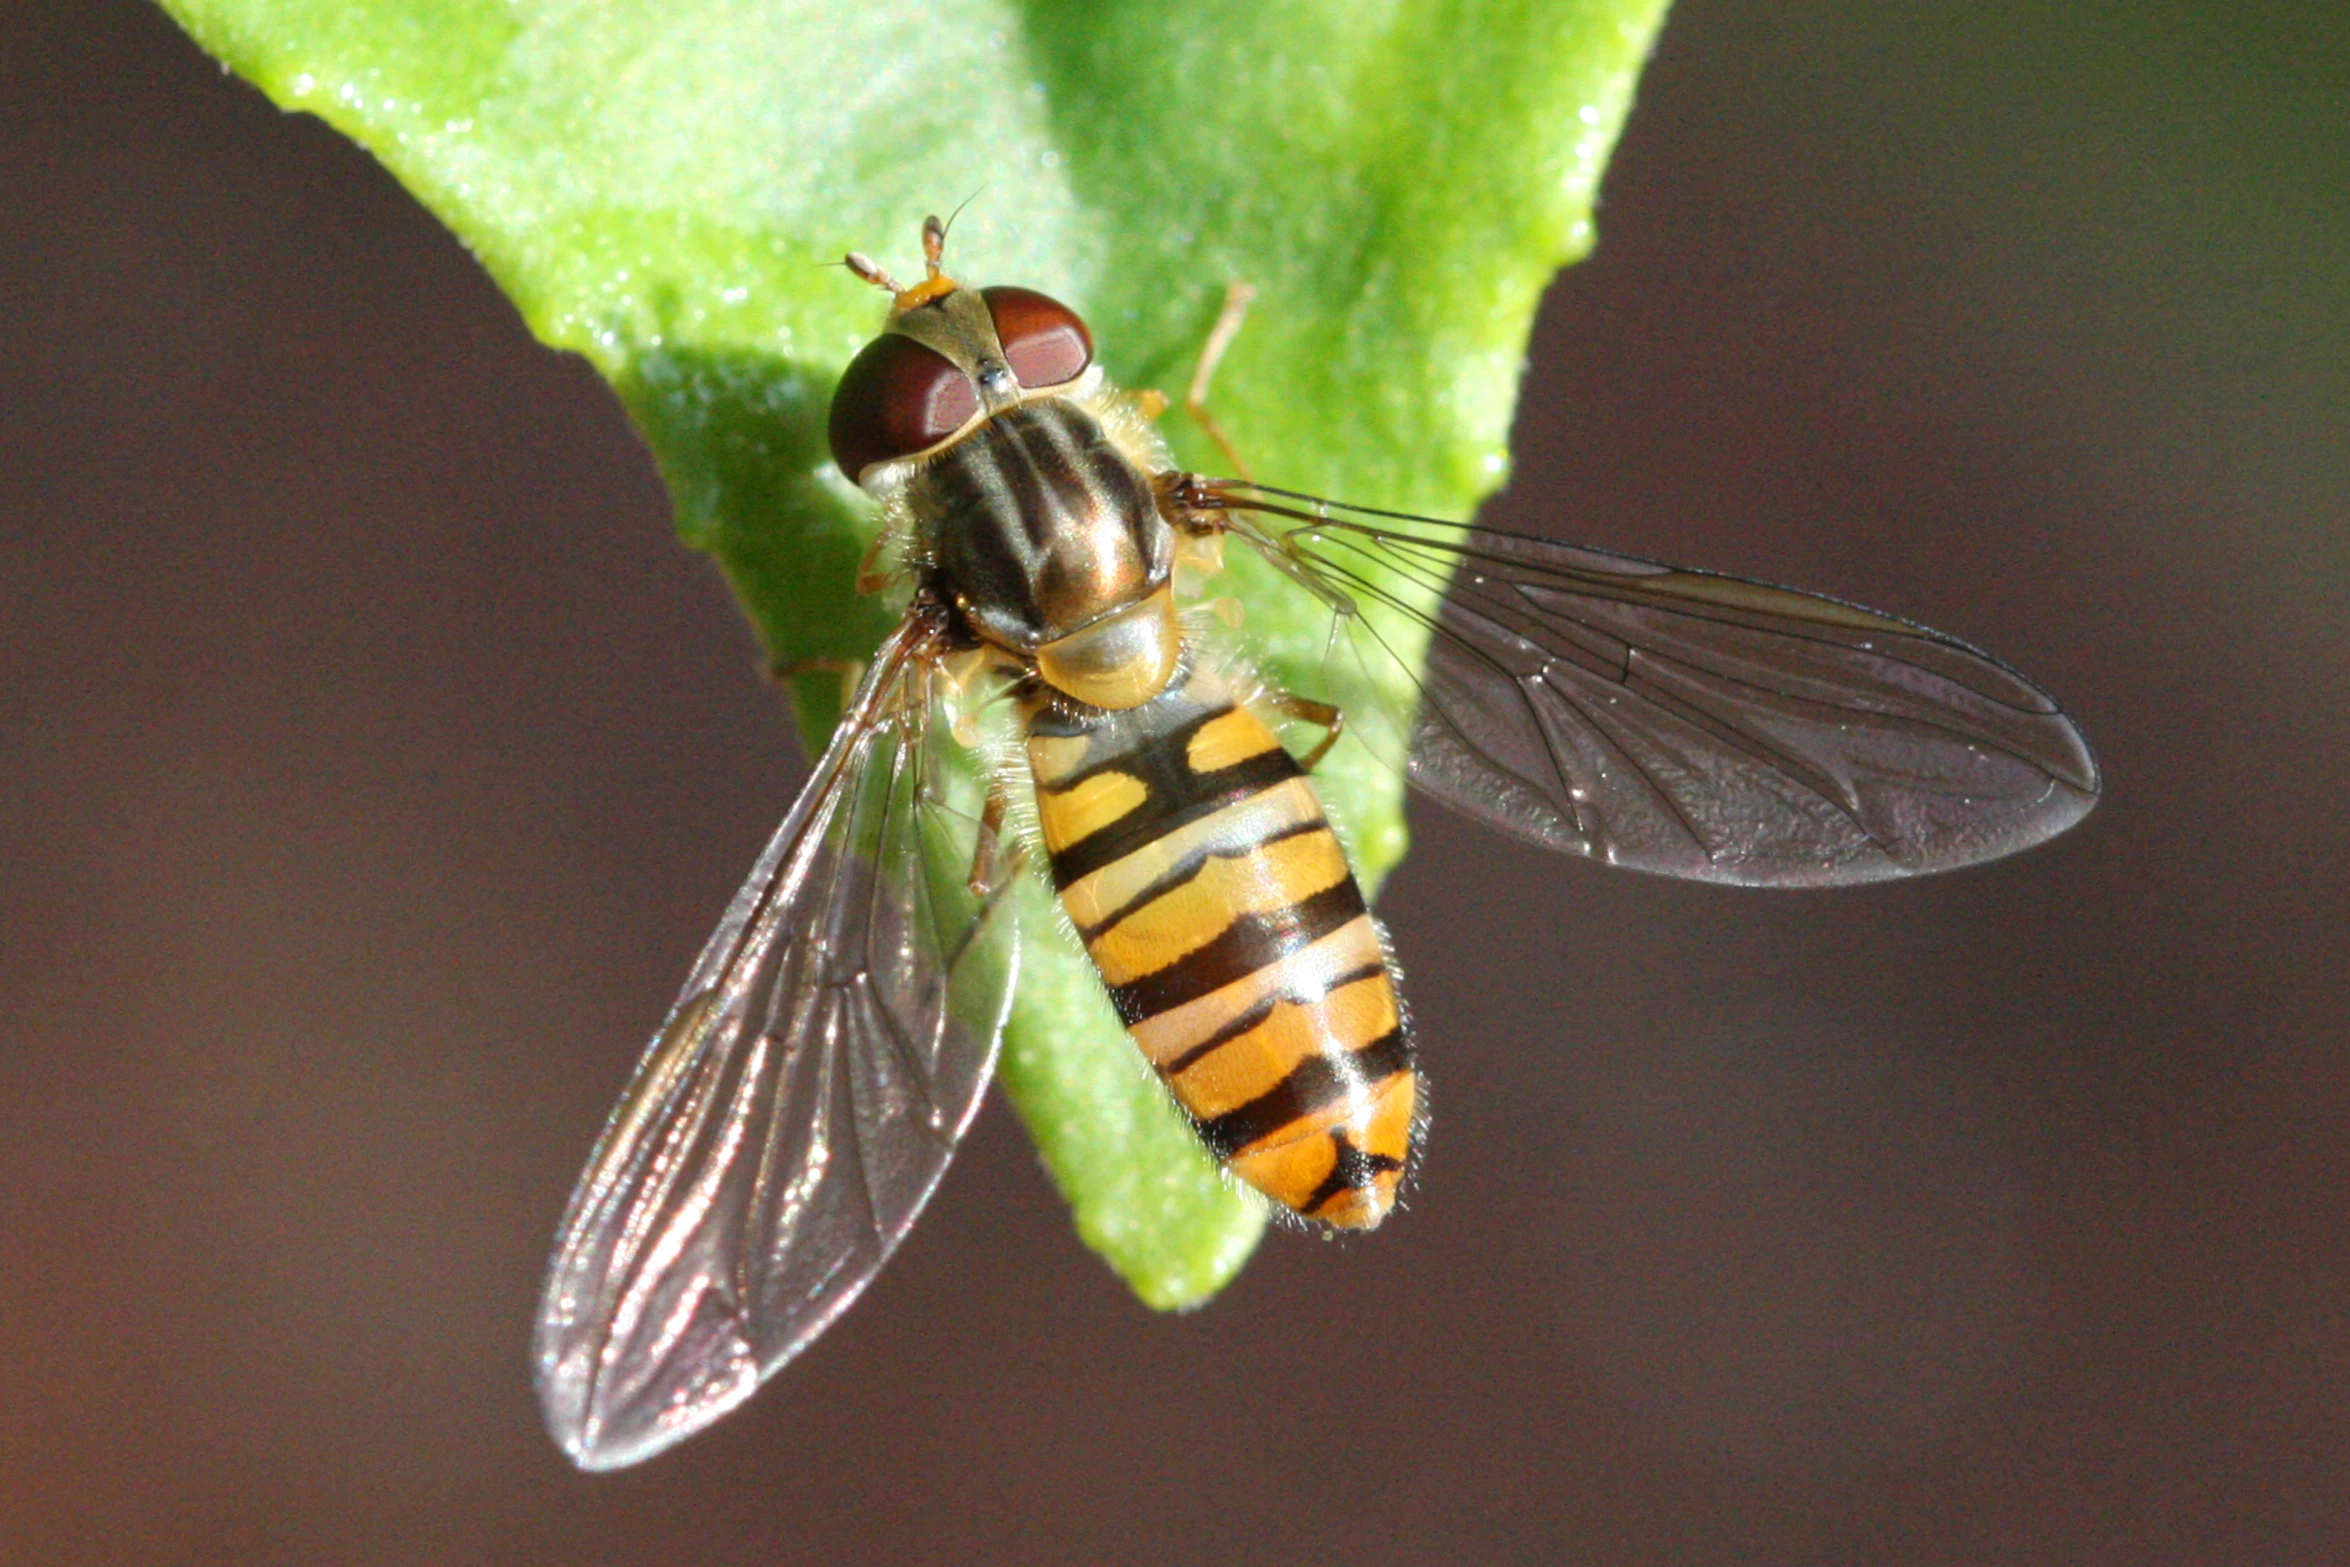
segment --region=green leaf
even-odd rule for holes
[[[1534,305],[1553,271],[1587,247],[1594,190],[1664,0],[1220,0],[1180,6],[1161,0],[667,0],[164,0],[202,44],[284,106],[316,112],[372,151],[473,248],[543,341],[587,355],[624,397],[669,481],[682,537],[720,562],[777,661],[863,657],[886,629],[882,607],[850,591],[871,521],[863,499],[828,468],[823,424],[837,371],[877,329],[886,301],[829,263],[852,247],[913,272],[919,219],[971,196],[949,259],[960,276],[1041,287],[1084,312],[1114,378],[1179,394],[1229,281],[1254,283],[1258,302],[1216,382],[1216,411],[1257,474],[1285,485],[1402,509],[1464,517],[1504,475],[1511,408]],[[1222,1180],[1117,1027],[1100,986],[1037,892],[1025,901],[1028,959],[1001,1075],[1090,1242],[1153,1305],[1182,1306],[1210,1295],[1244,1262],[1263,1221],[1257,1205]],[[1354,746],[1341,746],[1317,780],[1373,886],[1405,846],[1399,784]],[[1250,560],[1229,573],[1275,675],[1310,672],[1323,617]],[[1221,468],[1186,420],[1165,421],[1185,461]],[[803,681],[803,715],[828,716],[838,697]]]

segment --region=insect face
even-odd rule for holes
[[[1150,475],[1171,465],[1156,439],[1140,432],[1093,373],[1091,335],[1074,310],[1035,290],[1005,286],[967,290],[939,270],[935,244],[925,282],[899,289],[862,257],[850,264],[895,294],[884,330],[847,369],[831,410],[832,450],[843,472],[886,500],[901,501],[911,525],[907,551],[924,565],[927,582],[976,640],[1002,650],[1055,690],[1090,707],[1126,709],[1158,693],[1174,673],[1183,649],[1169,585],[1176,538],[1155,497]]]
[[[1039,291],[1001,285],[972,292],[936,271],[913,289],[898,289],[885,330],[856,356],[844,373],[829,413],[829,438],[835,462],[848,477],[859,482],[877,465],[919,456],[964,434],[982,412],[1001,412],[1033,394],[1067,387],[1092,364],[1091,335],[1076,312]]]

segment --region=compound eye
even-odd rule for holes
[[[853,359],[841,378],[829,414],[829,438],[835,462],[853,482],[871,465],[914,454],[939,443],[959,430],[980,409],[977,393],[969,378],[942,354],[906,336],[890,333],[873,340]]]
[[[982,289],[982,296],[989,308],[1009,366],[1024,388],[1035,389],[1060,385],[1075,378],[1091,363],[1093,351],[1090,334],[1074,311],[1047,296],[1024,288],[1000,286]]]

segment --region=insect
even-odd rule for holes
[[[860,255],[849,266],[894,296],[884,330],[848,366],[831,409],[834,458],[882,507],[884,541],[860,586],[904,595],[903,617],[871,659],[829,747],[702,954],[604,1131],[560,1228],[534,1341],[538,1388],[551,1432],[584,1468],[642,1460],[722,1415],[820,1333],[872,1279],[922,1209],[987,1087],[1017,976],[1019,942],[1001,905],[1018,878],[1045,870],[1132,1037],[1228,1171],[1309,1222],[1366,1230],[1390,1211],[1413,1152],[1422,1094],[1387,949],[1312,788],[1313,767],[1343,732],[1387,756],[1427,795],[1542,845],[1668,876],[1775,888],[1857,883],[1992,860],[2063,831],[2096,803],[2099,775],[2081,736],[2053,701],[2016,672],[1948,636],[1831,599],[1546,541],[1341,504],[1177,468],[1140,400],[1108,384],[1077,314],[1025,288],[965,288],[943,271],[944,226],[925,224],[926,276],[904,288]],[[1258,554],[1330,616],[1321,691],[1269,687],[1182,592],[1230,543]],[[956,804],[959,716],[1007,703],[1021,740],[991,768],[983,800]],[[1275,733],[1284,720],[1321,737],[1296,756]],[[968,886],[936,867],[968,862]]]

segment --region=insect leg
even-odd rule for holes
[[[886,529],[876,533],[868,545],[861,559],[855,586],[860,595],[873,595],[887,587],[896,575],[895,566],[885,557],[893,542],[891,533]]]
[[[1004,824],[1010,801],[1001,777],[991,778],[979,827],[967,887],[973,896],[990,905],[1014,882],[1025,862],[1026,844],[1016,841],[1006,848]]]
[[[1265,703],[1288,717],[1320,727],[1324,731],[1323,738],[1298,762],[1301,768],[1310,773],[1342,736],[1345,727],[1343,710],[1337,706],[1282,691],[1269,691],[1261,698]]]
[[[1185,399],[1185,411],[1203,428],[1243,481],[1253,481],[1252,473],[1207,405],[1207,395],[1215,372],[1241,327],[1256,292],[1255,286],[1236,280],[1230,284],[1217,319],[1202,346]]]

